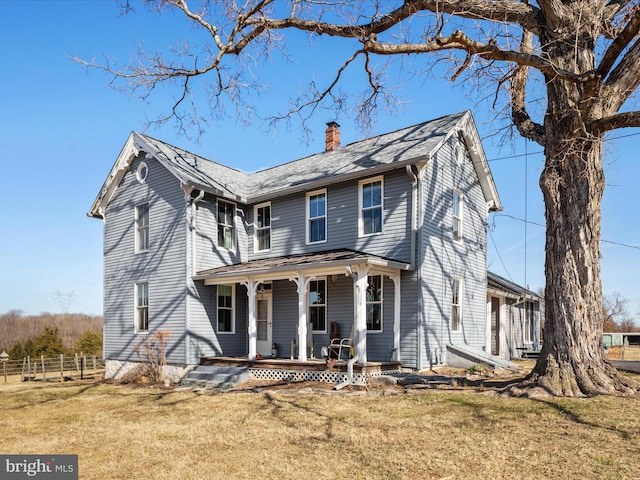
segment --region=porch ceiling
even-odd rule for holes
[[[253,260],[237,264],[218,267],[198,272],[193,276],[193,280],[204,280],[205,284],[211,285],[220,283],[241,282],[249,278],[267,280],[286,279],[300,272],[317,276],[332,274],[347,274],[347,266],[363,265],[371,267],[372,272],[396,274],[400,271],[406,271],[413,270],[413,266],[408,263],[392,260],[383,257],[345,249],[260,259]]]

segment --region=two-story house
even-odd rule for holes
[[[318,356],[333,336],[353,338],[352,355],[361,363],[395,360],[414,370],[447,363],[447,344],[464,345],[480,350],[487,348],[487,311],[486,230],[488,213],[502,208],[471,113],[466,111],[342,146],[338,124],[327,124],[326,151],[253,173],[244,173],[141,134],[131,133],[88,214],[104,221],[104,356],[111,369],[138,360],[133,348],[157,328],[171,331],[166,358],[174,365],[195,365],[206,357],[242,357],[250,360],[274,356],[303,362]]]

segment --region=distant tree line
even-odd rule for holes
[[[102,326],[103,320],[101,316],[72,313],[64,314],[55,314],[44,312],[36,316],[25,315],[19,310],[12,310],[0,316],[0,350],[6,351],[11,359],[15,360],[29,356],[39,356],[52,357],[61,354],[70,354],[82,352],[89,355],[100,355],[102,351]]]

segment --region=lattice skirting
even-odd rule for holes
[[[336,371],[312,371],[300,370],[264,369],[249,368],[248,372],[251,378],[263,380],[298,381],[314,381],[330,383],[341,383],[347,379],[347,373]],[[399,373],[398,369],[389,371],[380,371],[365,373],[354,373],[354,385],[366,385],[366,381],[367,377]]]

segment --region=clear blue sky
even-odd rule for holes
[[[99,58],[104,54],[121,62],[129,62],[140,43],[152,48],[162,48],[193,33],[180,27],[181,17],[170,13],[158,17],[142,10],[122,17],[115,1],[1,0],[0,37],[3,47],[0,86],[0,139],[3,182],[0,191],[0,313],[17,308],[27,313],[70,311],[100,314],[102,309],[102,223],[86,215],[131,130],[144,131],[146,121],[166,112],[172,92],[168,90],[146,102],[109,89],[107,76],[96,71],[87,72],[68,57]],[[540,146],[531,143],[499,148],[490,137],[489,111],[467,99],[456,85],[443,81],[409,81],[397,93],[408,103],[396,114],[380,111],[372,133],[381,133],[468,108],[473,111],[495,179],[505,210],[492,218],[488,252],[489,270],[536,290],[544,285],[544,210],[537,181],[543,161]],[[614,136],[630,135],[607,144],[606,169],[608,185],[603,207],[603,240],[630,245],[634,248],[604,242],[602,246],[602,275],[604,293],[618,292],[630,301],[629,312],[640,319],[640,213],[640,163],[637,159],[640,142],[637,129],[614,132]],[[177,135],[173,124],[147,130],[147,134],[243,170],[253,171],[323,150],[325,121],[334,120],[328,112],[313,118],[314,135],[310,143],[302,143],[300,130],[281,128],[269,131],[259,121],[247,127],[231,119],[210,125],[198,144]],[[304,43],[292,50],[299,54],[296,65],[277,63],[259,72],[270,86],[260,100],[261,115],[282,111],[291,91],[303,89],[311,75],[320,80],[327,75],[326,59],[338,53],[327,49],[309,54]],[[343,144],[358,140],[364,135],[349,118],[340,118]],[[349,77],[346,87],[359,80]],[[531,222],[525,230],[524,216]]]

